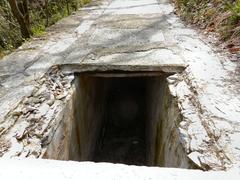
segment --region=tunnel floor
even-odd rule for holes
[[[105,113],[103,123],[95,152],[93,157],[93,161],[98,162],[103,162],[122,163],[132,165],[145,165],[146,163],[145,123],[146,115],[144,109],[146,94],[145,84],[145,80],[141,78],[119,78],[115,79],[110,79],[108,83],[107,93],[106,104],[107,109]]]

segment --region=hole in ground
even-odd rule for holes
[[[66,106],[66,111],[61,124],[54,135],[52,143],[50,143],[47,149],[45,158],[54,159],[102,162],[122,163],[132,165],[160,166],[169,167],[196,168],[196,165],[189,159],[185,150],[182,146],[178,131],[177,123],[182,119],[176,101],[170,94],[165,81],[166,77],[158,73],[123,73],[115,72],[113,73],[94,73],[76,74],[75,79],[72,98]]]
[[[146,165],[155,164],[155,155],[156,129],[160,108],[157,109],[153,106],[157,105],[155,99],[155,95],[160,102],[162,97],[164,86],[164,79],[158,75],[150,73],[141,74],[137,73],[131,74],[115,73],[110,75],[106,74],[78,74],[75,84],[76,85],[75,112],[75,125],[77,128],[77,134],[72,137],[78,136],[79,140],[79,148],[77,154],[76,152],[72,153],[72,158],[76,160],[76,153],[80,161],[86,160],[89,161],[121,163],[139,165]]]

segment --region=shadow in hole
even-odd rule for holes
[[[108,97],[106,101],[106,106],[105,119],[102,126],[101,134],[99,138],[93,161],[100,162],[125,163],[123,164],[146,165],[146,155],[145,132],[145,121],[146,117],[144,109],[145,101],[145,96],[146,90],[144,85],[145,81],[140,78],[135,78],[127,79],[123,78],[116,81],[112,80],[109,80],[110,86],[108,92]]]

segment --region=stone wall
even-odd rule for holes
[[[65,107],[59,115],[55,117],[56,119],[60,118],[58,126],[50,144],[47,146],[46,151],[43,156],[43,158],[48,159],[64,160],[68,160],[71,159],[70,152],[76,149],[76,147],[77,141],[72,136],[73,133],[75,133],[74,124],[75,120],[73,114],[74,116],[73,110],[74,110],[73,106],[74,100],[75,99],[71,97],[74,97],[76,93],[74,86],[72,90],[73,90],[71,95],[70,95]],[[77,157],[73,157],[76,159],[77,161]]]
[[[196,168],[193,162],[188,158],[187,153],[182,144],[182,139],[179,132],[179,123],[181,122],[182,118],[181,113],[178,107],[177,100],[170,93],[168,86],[165,84],[162,91],[164,91],[164,96],[160,96],[159,98],[163,97],[162,98],[163,101],[159,107],[161,112],[160,115],[160,120],[157,125],[156,149],[155,162],[157,165],[165,167],[191,168]]]
[[[164,90],[165,84],[163,80],[163,78],[157,77],[150,81],[148,83],[147,94],[147,109],[148,119],[146,135],[147,141],[149,144],[147,147],[147,157],[149,165],[156,165],[155,158],[157,156],[156,147],[159,143],[155,140],[158,135],[157,133],[162,133],[157,131],[157,125],[162,121],[161,118],[162,104],[164,96]]]
[[[72,138],[77,140],[77,141],[80,146],[79,148],[80,158],[79,160],[89,160],[92,158],[97,140],[101,129],[101,125],[104,113],[104,107],[103,103],[98,102],[104,102],[105,94],[106,96],[105,90],[105,86],[101,78],[96,78],[85,76],[78,76],[75,81],[76,91],[76,95],[74,98],[74,109],[75,125],[76,131],[73,130]],[[75,159],[74,156],[75,152],[71,152],[71,159]],[[71,147],[76,147],[73,143]],[[75,136],[74,132],[76,132]]]
[[[93,78],[86,76],[75,76],[74,84],[72,86],[72,94],[62,113],[63,114],[61,122],[57,129],[53,138],[47,149],[45,154],[43,158],[63,160],[71,160],[82,161],[91,160],[95,149],[96,142],[99,136],[100,131],[104,112],[104,106],[100,102],[104,102],[104,96],[105,86],[103,82],[102,84],[101,78]]]
[[[171,94],[169,90],[168,85],[165,78],[160,78],[158,77],[153,80],[154,81],[149,83],[148,92],[148,121],[149,121],[147,134],[148,142],[149,142],[147,155],[148,159],[149,165],[155,165],[163,167],[168,167],[191,168],[196,168],[193,162],[187,157],[187,153],[183,146],[181,142],[182,140],[179,131],[179,123],[182,119],[180,111],[178,107],[177,100]]]

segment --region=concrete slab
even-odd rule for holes
[[[161,8],[159,6],[157,1],[155,0],[118,0],[113,2],[112,2],[105,12],[105,14],[111,15],[118,14],[150,14],[157,13],[161,12]]]
[[[44,179],[50,179],[67,180],[71,179],[75,180],[80,178],[83,179],[93,180],[97,179],[104,180],[124,180],[128,179],[135,180],[144,180],[148,179],[155,180],[163,179],[168,180],[186,180],[199,179],[211,180],[216,178],[220,180],[238,179],[240,178],[240,174],[238,170],[227,172],[205,172],[197,170],[191,170],[171,168],[146,167],[130,166],[119,164],[103,163],[81,162],[74,162],[68,161],[68,162],[48,160],[39,160],[29,159],[27,160],[0,160],[0,176],[1,180],[29,179],[41,180]],[[11,172],[14,170],[14,173]]]
[[[105,56],[102,56],[97,59],[94,60],[90,59],[86,59],[83,64],[105,64],[107,67],[108,63],[110,65],[132,66],[134,70],[134,66],[141,66],[141,65],[145,66],[149,66],[149,71],[151,71],[151,67],[158,67],[159,71],[161,71],[161,67],[172,67],[172,73],[174,73],[174,67],[176,67],[176,73],[178,68],[183,70],[185,67],[185,65],[182,59],[178,56],[174,54],[171,50],[165,49],[158,49],[154,50],[155,49],[141,52],[133,52],[117,53]]]

